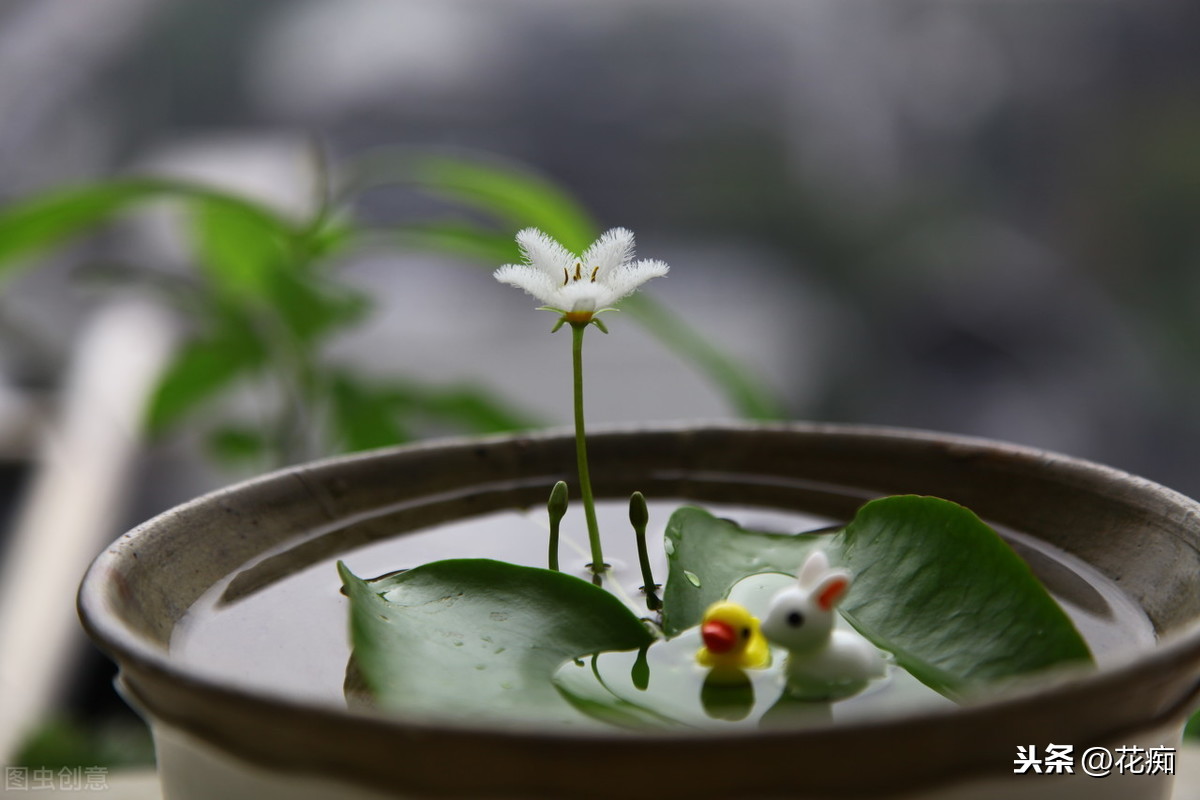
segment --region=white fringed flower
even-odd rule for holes
[[[575,256],[552,238],[534,228],[526,228],[515,236],[527,263],[503,265],[493,275],[498,281],[520,288],[544,303],[546,309],[560,313],[565,321],[575,325],[595,322],[594,315],[610,309],[613,304],[632,293],[642,284],[652,278],[665,276],[670,269],[666,263],[656,260],[632,261],[635,235],[627,229],[615,228],[606,232],[581,255]]]

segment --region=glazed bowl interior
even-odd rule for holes
[[[220,584],[227,603],[252,595],[299,570],[383,540],[496,510],[538,506],[555,480],[573,481],[574,439],[566,433],[460,440],[379,451],[296,467],[220,491],[168,512],[123,536],[95,562],[80,591],[80,611],[91,636],[119,662],[124,690],[151,717],[255,763],[324,775],[349,774],[366,786],[465,796],[486,792],[545,796],[580,793],[579,776],[600,762],[614,774],[637,774],[635,796],[682,797],[785,785],[800,753],[838,781],[812,776],[812,789],[833,796],[928,785],[959,775],[1011,771],[1012,747],[1019,742],[1073,741],[1080,747],[1179,720],[1192,706],[1200,663],[1200,510],[1194,502],[1152,483],[1089,462],[987,441],[892,429],[807,425],[726,425],[603,431],[588,438],[596,496],[622,499],[637,489],[650,497],[799,511],[845,520],[865,501],[881,495],[913,493],[939,496],[965,505],[988,521],[1050,545],[1092,566],[1141,608],[1160,642],[1131,657],[1065,683],[1030,687],[960,709],[816,729],[753,735],[575,737],[527,729],[508,733],[435,724],[311,703],[207,676],[172,656],[171,635],[198,599]],[[708,755],[747,759],[758,766],[726,787],[687,766]],[[866,756],[880,765],[868,775],[853,767]],[[641,769],[649,745],[654,747],[655,771]],[[911,758],[913,752],[939,752],[933,763]]]

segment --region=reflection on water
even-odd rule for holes
[[[784,670],[787,656],[785,650],[774,648],[772,663],[763,669],[725,670],[719,675],[697,663],[695,655],[702,644],[698,630],[691,629],[668,641],[658,641],[642,651],[605,653],[563,664],[553,678],[557,689],[582,713],[620,727],[645,730],[686,729],[748,730],[766,728],[794,728],[835,721],[839,722],[909,713],[924,709],[953,706],[952,702],[925,686],[895,664],[889,664],[886,676],[872,681],[861,693],[834,701],[799,700],[787,691]]]

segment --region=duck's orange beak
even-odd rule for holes
[[[720,621],[710,621],[702,625],[701,634],[705,646],[711,653],[722,653],[729,652],[734,646],[737,640],[735,632],[730,624]]]

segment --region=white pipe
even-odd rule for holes
[[[57,420],[44,432],[32,478],[0,561],[0,764],[8,762],[25,736],[37,725],[60,698],[85,642],[75,611],[75,594],[79,578],[96,552],[116,536],[130,491],[131,468],[140,445],[144,407],[174,343],[174,326],[164,312],[143,302],[129,301],[99,310],[82,331],[64,383]]]

